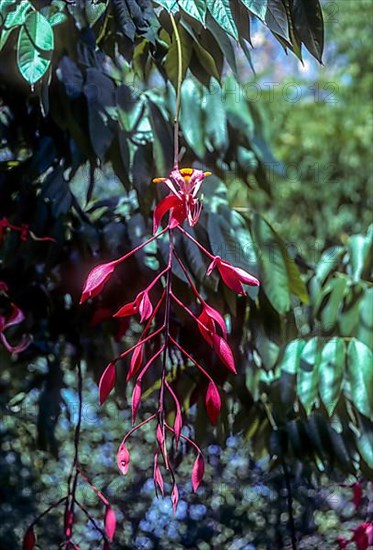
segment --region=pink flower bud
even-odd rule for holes
[[[174,513],[175,514],[176,514],[179,498],[179,494],[177,485],[174,483],[171,495],[171,499],[173,507]]]
[[[130,455],[126,446],[123,442],[118,449],[117,458],[117,465],[121,473],[124,475],[127,473],[130,461]]]
[[[116,372],[115,363],[110,362],[103,373],[100,379],[99,386],[99,403],[100,407],[103,404],[114,387],[116,378]]]
[[[112,541],[115,533],[116,527],[116,515],[113,509],[109,506],[107,506],[105,514],[105,522],[104,520],[105,527],[105,531],[106,535],[110,542],[111,541]]]
[[[240,268],[232,266],[229,262],[223,260],[218,256],[216,256],[207,269],[207,276],[209,276],[214,268],[217,267],[221,277],[226,285],[237,294],[246,295],[246,293],[242,285],[245,284],[252,286],[257,286],[260,284],[258,280],[247,272]]]
[[[207,391],[205,401],[206,405],[207,413],[213,425],[215,425],[217,422],[221,407],[221,400],[219,392],[215,384],[210,380]]]
[[[36,537],[34,532],[33,527],[29,527],[26,532],[23,541],[23,550],[34,550],[36,543]]]
[[[205,467],[204,460],[202,454],[199,453],[194,463],[192,471],[192,481],[193,491],[196,492],[202,481],[204,475]]]
[[[132,396],[132,425],[134,425],[136,418],[138,409],[140,404],[141,398],[142,389],[141,388],[141,381],[138,380],[135,385]]]
[[[92,269],[87,278],[85,283],[80,301],[80,304],[84,303],[85,301],[98,295],[102,290],[105,284],[107,283],[115,269],[117,262],[113,260],[112,262],[101,264]]]
[[[213,347],[218,356],[223,363],[229,370],[235,374],[237,373],[235,366],[235,363],[232,351],[228,343],[222,337],[215,333],[212,337]]]

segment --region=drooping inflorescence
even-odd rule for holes
[[[153,212],[153,236],[120,258],[97,266],[89,273],[82,292],[81,303],[100,294],[118,266],[128,258],[161,236],[168,233],[168,261],[163,270],[129,303],[122,305],[113,316],[119,318],[137,315],[144,328],[137,343],[120,354],[111,361],[102,374],[99,385],[99,402],[103,404],[116,383],[116,362],[131,354],[126,380],[134,379],[132,398],[132,428],[124,437],[119,447],[117,458],[118,467],[123,475],[128,471],[130,456],[127,446],[128,439],[136,430],[153,421],[155,426],[155,446],[153,478],[156,490],[164,493],[164,484],[160,466],[160,459],[164,468],[171,475],[172,485],[171,499],[176,512],[179,495],[169,451],[171,445],[178,446],[180,438],[192,446],[197,454],[192,471],[192,484],[194,492],[198,489],[204,474],[204,461],[202,452],[196,443],[182,432],[183,424],[182,406],[176,392],[166,376],[171,366],[170,350],[176,350],[208,379],[205,400],[207,414],[214,425],[217,421],[221,406],[221,399],[216,382],[204,367],[184,348],[172,331],[171,310],[176,306],[182,308],[194,321],[207,345],[212,348],[224,366],[232,373],[236,373],[234,358],[227,339],[227,329],[224,317],[204,300],[195,285],[176,249],[174,239],[175,230],[180,232],[195,244],[211,262],[207,270],[207,276],[216,268],[224,283],[237,294],[246,295],[244,285],[259,286],[259,281],[247,272],[212,254],[197,240],[183,228],[185,221],[192,227],[198,223],[203,203],[199,193],[203,181],[211,173],[191,168],[174,168],[168,177],[155,179],[154,183],[164,183],[171,193],[158,203]],[[157,410],[142,422],[135,424],[141,401],[145,374],[158,365],[160,369],[160,386]],[[185,275],[197,303],[200,307],[200,312],[197,316],[178,296],[173,287],[173,263],[179,265]],[[171,398],[175,413],[172,427],[166,421],[166,394]],[[168,224],[158,233],[160,225],[168,213]],[[160,287],[160,298],[155,299],[155,286]],[[160,343],[156,352],[152,346],[156,338]],[[146,349],[152,357],[147,359]]]

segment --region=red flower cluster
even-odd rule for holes
[[[211,262],[207,270],[207,276],[216,268],[225,284],[236,293],[245,295],[244,285],[259,285],[259,281],[249,273],[212,254],[181,226],[185,220],[192,226],[198,222],[203,203],[197,196],[203,181],[211,173],[187,168],[173,170],[168,177],[154,180],[165,184],[172,192],[155,207],[153,218],[153,236],[127,254],[113,261],[96,266],[88,275],[82,292],[81,303],[98,295],[110,279],[116,267],[132,255],[165,233],[169,235],[169,248],[168,261],[164,270],[156,276],[150,284],[135,297],[133,301],[120,307],[114,316],[118,318],[138,315],[140,323],[145,326],[138,342],[111,361],[104,371],[99,384],[99,402],[103,404],[116,383],[116,362],[132,353],[126,381],[135,378],[132,400],[132,422],[134,426],[125,436],[118,450],[117,465],[122,474],[126,474],[130,461],[130,454],[127,447],[127,441],[133,432],[152,421],[156,422],[155,437],[157,446],[155,451],[153,477],[156,491],[164,492],[164,483],[160,465],[161,457],[164,469],[171,475],[172,485],[171,498],[175,512],[178,504],[178,489],[169,456],[169,435],[176,449],[181,438],[194,448],[196,457],[192,472],[192,483],[194,492],[198,489],[204,475],[204,460],[201,450],[194,441],[182,433],[183,421],[182,407],[175,390],[168,381],[169,350],[176,349],[207,378],[207,389],[205,397],[206,410],[212,423],[216,423],[220,412],[221,400],[218,388],[210,374],[180,343],[171,333],[170,311],[174,307],[182,308],[194,321],[202,337],[214,351],[224,366],[232,373],[236,373],[234,356],[227,340],[227,329],[223,316],[215,309],[206,303],[194,284],[174,245],[174,231],[179,231],[201,249]],[[137,414],[141,403],[144,376],[153,365],[161,368],[161,382],[157,412],[135,426]],[[201,311],[197,316],[182,301],[175,292],[172,285],[172,270],[174,263],[179,264],[187,279]],[[171,426],[166,421],[165,398],[167,392],[174,405],[174,419]],[[157,234],[160,223],[168,212],[168,225]],[[157,336],[162,336],[160,347],[155,351],[151,345]],[[161,296],[156,303],[153,290],[158,284]],[[146,351],[152,356],[146,361]],[[163,322],[158,321],[163,312]]]

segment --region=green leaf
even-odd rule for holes
[[[295,339],[287,344],[283,355],[279,365],[281,372],[285,372],[289,374],[295,375],[299,369],[299,365],[302,352],[306,344],[305,340]]]
[[[321,64],[324,44],[324,26],[322,12],[320,5],[319,0],[307,0],[307,3],[303,0],[292,0],[292,13],[294,24],[297,34],[312,55],[313,55]]]
[[[268,0],[241,0],[242,3],[255,15],[264,22],[265,20],[267,9]]]
[[[359,425],[360,437],[358,437],[356,441],[358,449],[363,459],[371,470],[373,469],[373,428],[372,423],[367,420],[363,417],[359,417]]]
[[[345,252],[345,248],[340,246],[336,246],[326,250],[322,255],[316,267],[316,277],[321,285],[330,274],[340,263],[343,256]]]
[[[320,342],[318,337],[312,337],[306,344],[302,351],[297,376],[297,391],[299,399],[308,415],[311,411],[317,399],[317,394],[319,374],[320,352]]]
[[[28,0],[22,0],[17,6],[15,10],[8,13],[5,20],[3,28],[1,32],[0,43],[0,50],[3,48],[11,33],[14,29],[24,24],[26,20],[27,16],[33,8],[33,7]]]
[[[357,334],[358,339],[364,343],[370,348],[373,349],[373,288],[371,287],[365,290],[365,294],[360,304],[359,319],[359,325],[358,329]]]
[[[229,0],[207,0],[207,7],[213,17],[220,27],[229,34],[235,39],[238,40],[238,31],[232,15]]]
[[[172,36],[172,41],[169,48],[164,65],[168,77],[175,87],[177,87],[178,71],[178,52],[177,43],[174,34]],[[189,66],[192,54],[192,41],[189,35],[182,26],[178,25],[178,31],[181,45],[182,59],[182,80],[185,78],[186,72]]]
[[[17,58],[18,67],[22,75],[28,83],[33,84],[39,80],[45,74],[49,67],[54,46],[54,36],[52,27],[46,19],[38,12],[33,12],[28,15],[24,25],[21,29],[18,37]]]
[[[202,113],[202,94],[200,86],[198,86],[194,80],[190,78],[183,81],[181,89],[181,103],[180,122],[183,134],[183,135],[189,146],[195,153],[198,157],[203,158],[205,153],[204,136]]]
[[[253,218],[252,227],[253,236],[259,251],[259,261],[260,271],[259,278],[262,288],[275,310],[282,314],[288,312],[291,306],[290,285],[285,261],[276,236],[270,226],[261,216],[256,213]]]
[[[85,6],[85,10],[87,19],[88,22],[91,27],[96,23],[106,10],[107,6],[106,2],[95,3],[93,2],[87,2]]]
[[[340,275],[340,276],[333,278],[327,285],[323,291],[319,301],[321,304],[315,309],[320,311],[319,314],[323,330],[330,333],[334,328],[337,322],[337,319],[342,308],[342,302],[348,283],[348,278],[345,276]]]
[[[243,133],[247,139],[251,140],[254,136],[254,121],[246,101],[244,98],[244,94],[238,83],[234,78],[230,77],[225,82],[223,98],[223,101],[225,105],[228,120],[234,129]]]
[[[177,4],[190,16],[201,23],[203,25],[205,25],[206,11],[206,4],[205,0],[178,0]]]
[[[193,50],[199,62],[202,67],[206,72],[209,77],[212,77],[219,81],[220,81],[220,75],[217,68],[215,61],[212,55],[205,49],[200,45],[198,41],[195,41],[193,45]]]
[[[226,114],[222,100],[222,90],[217,80],[213,79],[211,82],[210,87],[203,103],[203,109],[205,121],[205,131],[208,142],[206,144],[210,152],[216,150],[224,154],[228,148],[229,144]]]
[[[206,22],[207,27],[211,33],[214,37],[222,53],[229,65],[237,81],[239,77],[237,68],[236,55],[232,42],[230,38],[227,34],[215,20],[208,11],[207,15]]]
[[[348,345],[347,358],[347,377],[350,387],[350,399],[360,413],[373,420],[373,353],[365,344],[353,338]]]
[[[178,2],[175,0],[155,0],[155,2],[164,8],[169,12],[172,13],[176,13],[178,10]]]
[[[366,258],[371,250],[372,244],[371,240],[368,233],[368,236],[358,235],[353,235],[349,238],[347,247],[350,255],[351,274],[355,282],[356,281],[360,280],[361,276],[365,263]]]
[[[345,294],[342,309],[339,316],[339,324],[341,335],[346,336],[354,335],[359,322],[359,318],[360,304],[364,297],[366,288],[364,284],[360,283],[352,283]]]
[[[344,371],[345,357],[345,344],[343,338],[333,338],[326,343],[322,350],[319,368],[319,391],[321,399],[329,415],[332,416],[340,396]]]
[[[282,1],[274,0],[267,0],[267,9],[265,21],[271,31],[276,34],[288,41],[290,40],[289,33],[289,29],[288,20],[285,8]]]
[[[255,344],[263,363],[263,368],[267,370],[273,369],[277,361],[280,351],[279,346],[265,334],[264,330],[260,329],[255,337]]]
[[[276,237],[277,241],[282,253],[286,268],[289,282],[290,290],[293,294],[297,296],[303,303],[308,304],[309,302],[309,297],[306,285],[302,278],[297,266],[294,261],[291,257],[287,248],[284,242],[278,233],[271,227],[272,231]]]

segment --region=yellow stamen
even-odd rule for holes
[[[166,181],[166,178],[155,178],[152,180],[154,184],[155,182],[156,184],[159,183]]]
[[[205,173],[204,171],[204,176],[207,177],[212,175],[212,172],[206,171]]]
[[[191,176],[193,174],[194,170],[195,169],[189,168],[184,168],[180,169],[180,174],[181,172],[182,176]]]

